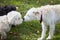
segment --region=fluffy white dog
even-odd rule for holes
[[[7,32],[10,30],[12,24],[13,25],[18,25],[22,23],[22,21],[23,21],[20,13],[16,11],[12,11],[10,12],[6,15],[2,16],[0,16],[0,29],[1,39],[6,39],[7,36],[6,33]]]
[[[38,40],[43,40],[44,39],[46,35],[47,28],[48,24],[50,26],[49,29],[50,27],[49,33],[49,37],[48,35],[47,40],[50,39],[52,39],[54,34],[55,26],[56,23],[59,22],[60,22],[60,5],[45,5],[47,6],[42,6],[39,8],[33,8],[29,9],[24,17],[24,21],[39,20],[40,20],[42,27],[42,33],[41,38],[38,38]]]

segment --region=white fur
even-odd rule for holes
[[[0,16],[0,29],[1,39],[6,39],[6,31],[7,33],[10,29],[12,24],[13,25],[18,25],[22,23],[22,21],[23,21],[20,13],[16,11],[12,11],[10,12],[6,15],[2,16]]]
[[[33,8],[29,9],[24,17],[24,21],[39,20],[40,20],[41,15],[42,13],[42,19],[43,19],[41,24],[42,26],[42,31],[41,38],[38,38],[38,40],[43,40],[44,39],[46,35],[47,28],[48,24],[50,26],[49,29],[50,27],[49,33],[49,37],[48,35],[47,39],[52,39],[54,34],[55,28],[55,24],[58,22],[60,22],[60,5],[45,5],[47,6],[42,6],[39,8]],[[37,12],[38,12],[38,13],[37,14]]]
[[[8,20],[9,23],[14,25],[18,25],[22,23],[23,20],[20,13],[16,11],[11,11],[13,12],[10,12],[7,14]]]

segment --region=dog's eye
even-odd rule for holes
[[[30,15],[26,15],[29,17],[30,17]]]
[[[38,12],[32,12],[36,15],[40,13]]]
[[[15,20],[20,20],[20,18],[15,18]]]
[[[20,18],[17,19],[20,20]]]

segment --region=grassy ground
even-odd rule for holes
[[[7,33],[8,35],[7,39],[5,40],[37,40],[38,36],[39,38],[41,34],[42,29],[41,31],[41,26],[39,22],[40,21],[35,21],[37,20],[29,22],[24,22],[18,26],[14,27],[11,28],[13,29],[9,30],[11,31]],[[19,7],[18,11],[21,12],[22,16],[24,16],[28,9],[32,7],[40,7],[41,5],[54,4],[59,4],[60,2],[60,0],[3,0],[5,1],[1,0],[0,1],[0,5],[4,6],[5,5],[14,5]],[[54,34],[53,40],[60,40],[60,30],[59,32],[60,28],[60,26],[59,28],[60,24],[57,24],[56,27],[55,36]],[[45,34],[47,35],[49,34]],[[47,30],[47,32],[48,32],[48,31]],[[47,37],[48,36],[46,36],[46,37]]]

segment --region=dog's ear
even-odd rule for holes
[[[40,13],[38,12],[32,12],[36,15]]]

